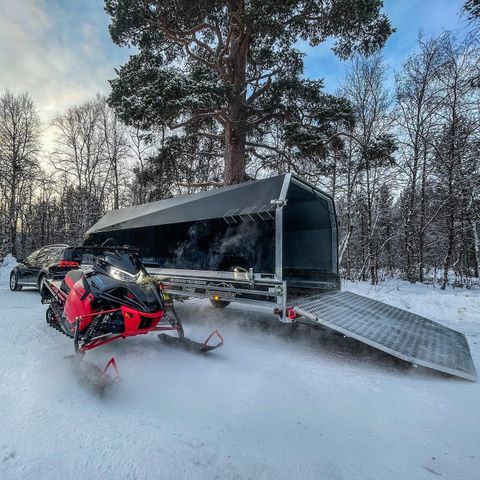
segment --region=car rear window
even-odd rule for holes
[[[43,247],[39,252],[34,261],[34,265],[38,267],[44,265],[48,262],[51,249],[50,247]]]
[[[93,250],[82,248],[67,248],[64,253],[64,260],[76,261],[82,264],[88,265],[93,263]]]
[[[51,262],[56,262],[60,260],[62,258],[64,249],[63,247],[52,247],[49,252],[48,255],[48,261]]]

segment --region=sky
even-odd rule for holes
[[[45,148],[51,147],[53,140],[53,130],[49,125],[54,116],[68,107],[93,97],[97,93],[109,93],[108,79],[115,78],[114,68],[126,62],[129,55],[134,53],[133,49],[116,47],[111,40],[108,31],[109,16],[103,11],[103,0],[0,0],[0,92],[7,88],[15,92],[28,91],[34,100],[43,125],[43,140]],[[383,52],[391,80],[395,71],[416,48],[416,42],[420,29],[427,36],[437,34],[444,30],[466,31],[466,20],[457,15],[465,0],[384,0],[384,10],[397,30],[388,40]],[[305,77],[324,78],[326,91],[333,93],[338,87],[347,65],[334,56],[328,43],[314,48],[300,42],[299,47],[305,51]]]

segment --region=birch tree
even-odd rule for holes
[[[401,165],[406,176],[407,183],[405,196],[404,221],[406,272],[407,279],[411,282],[424,279],[425,236],[428,208],[426,193],[431,167],[429,163],[432,153],[432,139],[438,130],[440,121],[438,114],[441,103],[441,93],[439,83],[439,75],[443,62],[444,38],[426,39],[420,36],[418,44],[420,49],[406,61],[396,78],[396,118],[402,145]]]

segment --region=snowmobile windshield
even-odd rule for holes
[[[106,252],[101,258],[97,258],[95,265],[96,269],[104,272],[111,277],[119,281],[132,283],[140,281],[146,274],[142,264],[136,255],[128,252],[116,252]]]

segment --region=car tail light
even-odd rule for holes
[[[75,261],[62,260],[58,262],[57,266],[60,267],[78,267],[80,266],[79,262]]]

